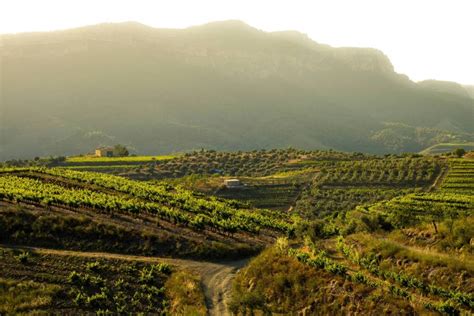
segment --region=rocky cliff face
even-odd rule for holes
[[[394,73],[394,68],[391,62],[387,56],[382,52],[378,50],[370,48],[339,48],[334,51],[336,57],[346,64],[352,69],[356,71],[366,71],[382,73],[390,75]]]

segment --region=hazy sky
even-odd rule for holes
[[[138,21],[151,26],[180,28],[216,20],[237,19],[242,20],[253,26],[266,31],[283,30],[297,30],[307,34],[316,41],[336,46],[374,47],[382,50],[388,55],[398,72],[404,73],[414,80],[434,79],[455,81],[466,84],[474,84],[474,0],[288,0],[98,0],[0,0],[0,33],[53,30],[103,22]]]

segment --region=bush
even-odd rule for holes
[[[23,252],[21,253],[16,257],[19,263],[24,264],[28,263],[29,258],[30,256],[29,252]]]
[[[460,158],[464,156],[466,153],[465,149],[461,148],[456,148],[458,149],[455,149],[453,153],[454,153],[454,155]]]
[[[180,272],[173,273],[166,283],[165,285],[166,295],[169,299],[169,308],[168,312],[172,315],[197,315],[195,316],[206,315],[205,297],[201,287],[201,280],[199,276],[186,271],[178,271]]]
[[[87,263],[86,268],[88,271],[95,272],[99,272],[102,268],[100,262],[96,261],[95,262],[91,262]]]

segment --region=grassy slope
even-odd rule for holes
[[[355,283],[327,272],[307,266],[297,260],[282,253],[277,247],[266,250],[258,257],[251,261],[249,265],[239,273],[234,282],[234,300],[231,308],[243,315],[251,310],[286,314],[291,313],[295,314],[300,313],[328,315],[342,313],[384,314],[390,311],[396,311],[401,315],[409,315],[415,312],[411,304],[384,291]]]

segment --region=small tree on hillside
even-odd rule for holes
[[[466,152],[465,149],[461,148],[457,148],[454,152],[455,155],[460,158],[464,156]]]
[[[129,155],[129,151],[128,150],[125,146],[118,144],[114,146],[114,151],[113,149],[114,155],[114,156],[123,157],[125,157]]]

